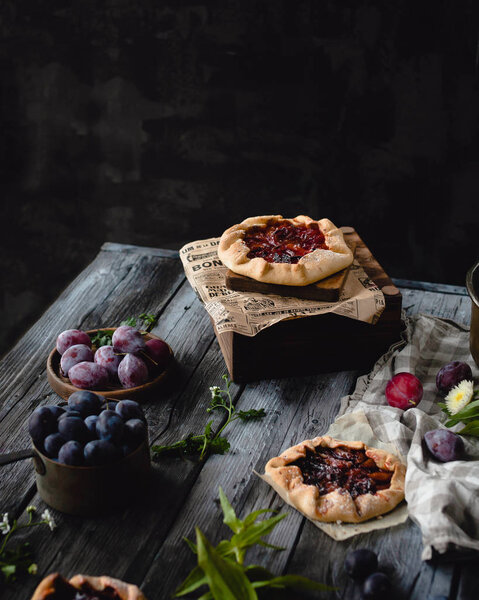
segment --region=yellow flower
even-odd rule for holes
[[[463,380],[456,386],[450,390],[445,399],[448,410],[451,415],[455,415],[465,407],[471,400],[473,396],[473,381]]]

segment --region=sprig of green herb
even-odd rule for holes
[[[461,410],[454,414],[451,413],[445,403],[439,403],[439,405],[448,417],[445,426],[449,428],[462,423],[465,425],[458,433],[462,435],[467,435],[479,437],[479,390],[475,390],[471,401]]]
[[[158,320],[158,316],[148,313],[142,313],[137,317],[130,317],[123,321],[120,325],[128,325],[134,327],[138,326],[142,331],[150,332],[153,327],[157,324]]]
[[[157,323],[158,321],[158,316],[147,313],[143,313],[136,317],[129,317],[125,320],[121,322],[121,326],[126,325],[133,327],[138,326],[144,332],[150,332]],[[97,348],[107,345],[112,345],[112,341],[113,331],[103,330],[99,330],[93,335],[89,335],[93,346]]]
[[[221,506],[224,517],[223,522],[233,531],[232,538],[220,541],[216,547],[211,544],[199,528],[195,527],[196,543],[185,539],[191,551],[196,554],[198,564],[190,573],[176,591],[175,597],[181,597],[192,593],[205,586],[210,589],[200,597],[204,600],[258,600],[257,591],[265,588],[282,589],[291,588],[301,591],[333,591],[334,588],[301,576],[287,575],[277,577],[260,565],[244,565],[246,551],[254,545],[261,545],[280,551],[285,549],[265,543],[263,537],[269,534],[286,515],[282,513],[258,522],[258,516],[275,510],[263,509],[252,512],[243,520],[239,519],[221,487],[219,493]]]
[[[108,345],[112,345],[112,338],[113,332],[105,330],[98,330],[94,335],[90,335],[91,342],[94,347],[98,348],[102,346]]]
[[[26,510],[28,514],[28,522],[20,526],[15,518],[11,524],[7,513],[4,513],[0,525],[0,532],[5,536],[0,546],[0,583],[3,581],[11,583],[15,581],[19,575],[27,573],[34,574],[37,572],[37,566],[33,559],[33,554],[27,541],[13,549],[7,547],[15,533],[22,529],[28,528],[40,525],[47,525],[52,530],[57,526],[47,508],[41,515],[41,520],[34,522],[32,517],[36,511],[35,506],[28,506]]]
[[[152,451],[156,457],[165,454],[178,453],[189,456],[198,455],[201,461],[208,454],[224,454],[229,451],[230,445],[226,438],[222,435],[225,429],[233,422],[238,419],[244,422],[261,419],[267,415],[263,408],[259,409],[252,409],[244,411],[236,411],[231,394],[230,389],[232,382],[227,375],[223,375],[226,387],[225,389],[215,386],[210,387],[211,397],[210,404],[206,411],[210,413],[217,410],[226,410],[227,418],[225,422],[216,434],[212,431],[213,420],[209,421],[206,425],[203,433],[198,435],[190,434],[184,438],[170,445],[155,445],[151,447]]]

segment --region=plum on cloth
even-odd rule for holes
[[[466,362],[471,366],[474,381],[479,384],[479,371],[469,352],[469,330],[464,326],[453,322],[422,314],[408,319],[404,339],[396,344],[379,359],[370,373],[358,379],[354,392],[342,399],[339,416],[356,412],[364,413],[376,437],[383,442],[394,445],[400,454],[407,456],[407,468],[405,492],[409,515],[421,529],[423,541],[423,560],[431,559],[433,552],[462,554],[479,548],[479,438],[464,437],[467,459],[441,463],[433,459],[423,450],[422,441],[426,431],[443,427],[446,417],[437,404],[443,400],[436,388],[436,374],[443,365],[454,360]],[[412,373],[422,381],[424,393],[420,406],[405,411],[389,406],[384,393],[386,385],[394,374],[405,371]]]

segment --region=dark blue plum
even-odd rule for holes
[[[91,436],[91,438],[96,438],[97,434],[96,433],[96,423],[98,419],[98,415],[90,415],[84,419],[85,424],[90,432]]]
[[[432,456],[436,459],[442,462],[446,462],[460,460],[465,457],[465,449],[464,442],[460,435],[456,434],[451,431],[444,429],[437,429],[426,432],[423,438],[427,448]]]
[[[145,422],[146,422],[144,414],[140,406],[137,402],[127,399],[119,402],[116,406],[116,412],[121,416],[124,421],[127,421],[133,419],[140,419]]]
[[[65,444],[66,440],[58,433],[52,433],[45,438],[44,444],[44,448],[47,455],[51,458],[57,458],[60,448]]]
[[[354,579],[361,580],[370,574],[376,571],[378,566],[378,559],[376,553],[371,550],[365,548],[361,548],[350,552],[347,554],[344,565],[346,573]]]
[[[58,461],[64,464],[74,466],[80,466],[84,464],[84,460],[83,445],[77,441],[71,440],[65,443],[60,449],[58,455]]]
[[[115,411],[118,401],[114,400],[110,400],[104,399],[104,400],[101,406],[101,411],[108,410],[110,410]]]
[[[57,431],[57,419],[47,406],[36,408],[30,417],[28,424],[29,432],[34,442],[38,443],[43,442],[48,435]]]
[[[65,412],[58,417],[58,421],[59,421],[67,417],[76,417],[81,418],[81,414],[77,411],[73,410],[69,410],[68,407]]]
[[[91,439],[91,434],[81,417],[73,417],[69,416],[61,419],[58,423],[58,432],[67,440],[74,440],[78,442],[85,442]]]
[[[98,415],[101,409],[102,397],[90,391],[79,391],[72,393],[68,400],[68,407],[72,410],[78,411],[83,418],[84,418],[90,415]]]
[[[99,466],[111,463],[121,458],[122,454],[120,450],[108,441],[100,439],[101,440],[94,440],[87,443],[84,449],[84,457],[87,464],[91,466]]]
[[[140,445],[140,443],[147,439],[147,428],[143,421],[139,419],[129,419],[125,424],[124,429],[123,442],[129,446],[129,447],[134,449]]]
[[[391,589],[391,583],[388,577],[383,573],[377,572],[372,574],[364,581],[362,589],[362,594],[361,596],[362,600],[383,600],[388,597]]]
[[[109,410],[103,410],[100,414],[96,424],[96,432],[99,439],[105,440],[114,444],[120,444],[124,430],[124,424],[122,419],[115,411]]]
[[[57,420],[61,417],[62,414],[65,414],[65,408],[61,406],[55,405],[51,405],[47,407],[50,410]]]

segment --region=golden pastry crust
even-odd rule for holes
[[[122,600],[146,600],[145,596],[137,586],[106,576],[95,577],[82,575],[76,575],[68,581],[57,573],[53,573],[44,578],[37,587],[31,600],[54,600],[63,598],[65,593],[73,587],[77,590],[81,590],[83,585],[86,584],[95,591],[101,592],[111,587]]]
[[[342,441],[326,436],[304,441],[288,449],[279,456],[269,460],[265,468],[265,478],[286,501],[310,519],[325,522],[334,522],[359,523],[391,511],[404,499],[404,488],[406,467],[396,456],[380,449],[368,447],[361,441]],[[322,495],[316,485],[305,484],[300,468],[292,463],[305,456],[307,450],[313,451],[320,446],[332,449],[341,447],[354,450],[364,450],[366,456],[374,461],[378,468],[392,473],[389,487],[377,490],[375,494],[367,493],[357,495],[354,499],[347,489],[340,488]]]
[[[221,237],[218,249],[218,256],[227,267],[234,272],[262,282],[282,285],[305,286],[316,282],[349,266],[353,260],[353,253],[344,241],[343,233],[327,218],[316,221],[307,216],[301,215],[291,219],[286,219],[279,215],[270,215],[247,218],[241,223],[233,226],[226,230]],[[279,221],[286,221],[295,226],[317,224],[325,239],[328,249],[317,249],[302,256],[296,264],[292,264],[284,262],[269,262],[260,257],[248,258],[249,248],[244,242],[244,238],[247,231],[256,226],[262,227]]]

